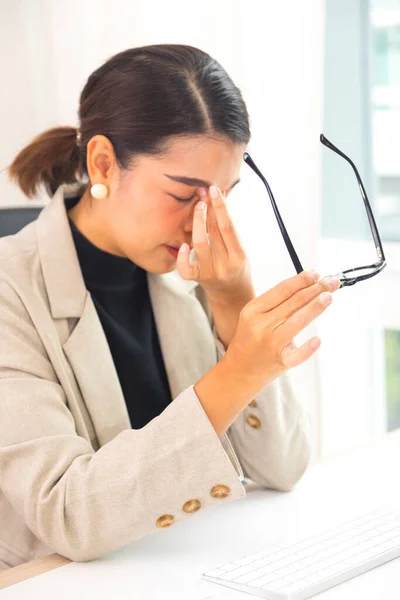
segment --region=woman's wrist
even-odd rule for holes
[[[195,384],[194,390],[218,436],[221,437],[228,429],[253,398],[262,388],[254,382],[250,382],[246,376],[238,366],[233,363],[228,350],[222,359]]]

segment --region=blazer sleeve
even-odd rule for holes
[[[311,449],[311,423],[310,416],[296,397],[287,374],[284,374],[264,387],[264,388],[242,412],[228,430],[228,434],[242,467],[245,476],[266,487],[283,491],[290,491],[305,471],[310,461]],[[218,361],[222,358],[226,351],[213,323],[212,328],[217,350]]]
[[[5,281],[0,280],[0,483],[2,492],[33,533],[53,550],[75,561],[86,561],[100,556],[170,524],[190,517],[194,512],[245,496],[245,490],[241,482],[242,470],[227,437],[219,439],[191,386],[182,392],[160,415],[140,430],[126,429],[95,452],[88,440],[79,436],[63,390],[59,383],[34,324],[15,290]]]

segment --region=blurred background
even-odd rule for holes
[[[129,47],[158,43],[184,43],[200,47],[218,59],[242,91],[250,112],[252,133],[249,150],[269,182],[295,248],[304,268],[316,268],[323,276],[377,260],[360,192],[349,164],[319,143],[321,131],[355,162],[365,185],[380,231],[388,266],[378,277],[338,291],[329,310],[298,339],[299,343],[316,333],[322,337],[322,346],[314,358],[289,373],[293,383],[314,417],[314,461],[319,460],[369,442],[400,426],[400,0],[204,0],[200,3],[186,0],[0,0],[0,209],[17,205],[42,206],[50,200],[42,193],[29,202],[7,179],[5,169],[17,152],[39,132],[54,125],[77,125],[77,111],[80,91],[91,72],[113,54]],[[229,198],[229,209],[252,265],[258,294],[295,272],[281,237],[264,186],[245,164],[241,183]]]

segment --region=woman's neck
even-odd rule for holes
[[[123,256],[114,243],[108,225],[108,219],[104,209],[104,203],[100,200],[92,199],[88,188],[77,203],[68,211],[68,215],[80,232],[94,245],[104,251],[119,256]]]

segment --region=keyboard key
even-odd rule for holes
[[[298,591],[298,590],[296,587],[289,584],[286,585],[279,589],[279,593],[281,594],[285,594],[289,596],[291,594]]]
[[[393,548],[393,544],[394,542],[394,547],[399,547],[400,549],[400,543],[396,540],[390,541],[392,540],[388,540],[376,547],[376,551],[380,553],[380,554],[392,549]]]
[[[307,579],[310,574],[314,574],[315,573],[319,570],[319,566],[318,563],[315,563],[311,566],[301,570],[301,576],[302,576]]]
[[[251,572],[243,575],[235,579],[236,584],[237,583],[246,584],[258,578],[265,574],[258,572],[253,571]]]
[[[263,586],[263,589],[267,589],[273,591],[277,591],[284,586],[288,584],[287,583],[284,579],[278,579],[280,580],[276,580]]]
[[[265,585],[273,582],[278,580],[278,577],[274,574],[270,574],[268,575],[264,575],[255,579],[247,584],[251,587],[256,587],[260,588]]]
[[[387,550],[392,550],[392,549],[400,547],[400,539],[394,539],[392,540],[387,542],[386,545]]]
[[[299,575],[299,572],[295,572],[292,574],[287,575],[286,574],[285,579],[289,584],[294,583],[299,580],[300,577],[305,577],[304,572],[303,570],[301,573],[301,575]]]
[[[217,569],[212,570],[207,573],[208,576],[213,577],[218,577],[225,572],[224,571],[224,570],[219,568],[215,568]]]
[[[231,576],[231,579],[234,580],[239,577],[240,577],[248,573],[254,572],[254,570],[251,564],[250,565],[246,565],[238,567],[238,569],[229,572]]]
[[[280,576],[285,577],[293,573],[293,569],[292,568],[287,566],[282,568],[278,571],[277,572]]]
[[[298,580],[297,582],[290,584],[291,589],[292,587],[292,592],[290,593],[298,592],[306,588],[311,584],[305,580]],[[279,591],[280,594],[284,593],[283,591],[286,586],[281,586],[281,587],[277,589],[273,589],[265,585],[263,589],[267,589],[273,591]]]
[[[389,537],[393,538],[395,537],[400,538],[400,526],[390,531],[387,531],[386,534]]]
[[[255,573],[254,569],[252,569],[250,565],[248,565],[244,567],[239,567],[238,569],[230,570],[226,572],[224,572],[219,575],[218,576],[222,579],[227,581],[231,581],[248,573]]]
[[[309,582],[314,583],[312,584],[318,583],[324,580],[325,578],[323,574],[323,572],[319,571],[316,572],[306,577],[306,580]]]

